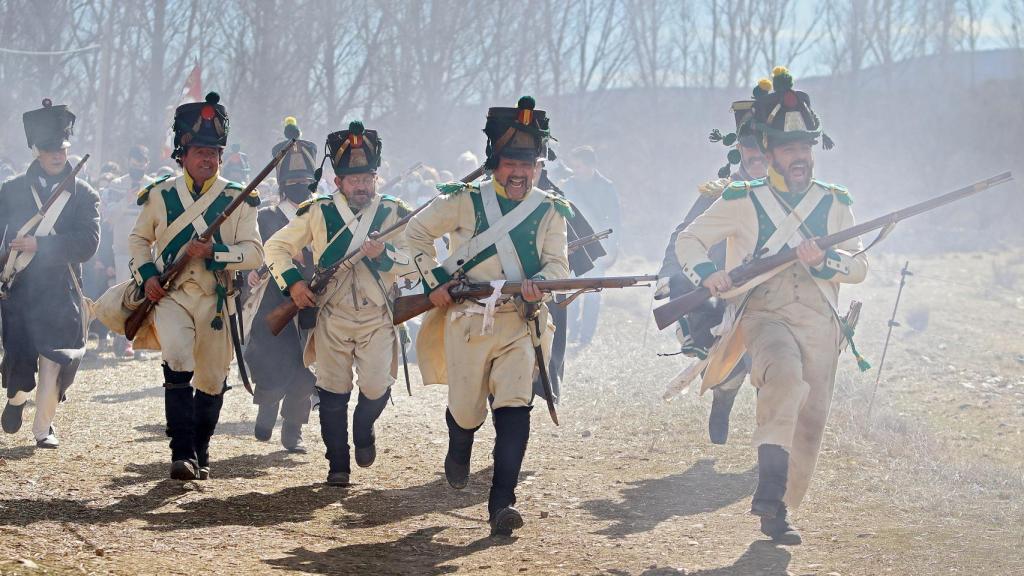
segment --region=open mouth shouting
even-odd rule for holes
[[[506,186],[506,191],[510,197],[516,199],[525,196],[531,186],[529,178],[522,176],[510,176],[507,181]]]

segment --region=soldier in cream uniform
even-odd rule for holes
[[[531,280],[567,278],[569,274],[566,239],[569,204],[536,188],[548,137],[548,119],[543,111],[535,110],[533,98],[523,97],[516,108],[490,108],[485,129],[488,139],[486,167],[493,171],[493,177],[478,184],[441,186],[445,193],[411,220],[406,231],[407,241],[435,308],[427,313],[417,340],[417,355],[424,384],[447,384],[449,445],[444,465],[448,482],[456,489],[464,488],[468,480],[474,434],[484,422],[490,402],[496,434],[493,456],[494,470],[488,505],[492,534],[509,535],[524,524],[521,515],[515,508],[515,491],[529,436],[536,360],[528,325],[519,312],[524,302],[537,303],[543,296]],[[475,302],[454,303],[448,291],[454,274],[463,274],[472,282],[523,281],[522,299],[498,301],[493,312]],[[446,234],[451,238],[451,255],[440,265],[435,259],[434,240]],[[549,357],[552,334],[549,322],[543,336],[545,357]]]
[[[142,209],[129,240],[132,259],[129,266],[138,285],[143,287],[147,298],[157,303],[150,318],[151,324],[142,328],[134,341],[137,347],[147,334],[154,335],[162,351],[167,425],[172,459],[170,477],[181,480],[209,478],[209,443],[220,415],[232,351],[227,319],[232,272],[255,269],[263,263],[263,252],[257,227],[258,195],[252,194],[227,219],[210,242],[200,243],[197,237],[242,191],[242,186],[219,177],[220,160],[228,136],[228,117],[216,93],[209,93],[205,102],[184,104],[175,111],[173,157],[184,169],[178,178],[165,177],[144,189],[138,196]],[[167,291],[160,286],[159,271],[187,252],[193,258]]]
[[[380,165],[381,139],[359,121],[350,123],[349,129],[332,133],[325,144],[335,175],[336,193],[317,196],[298,207],[295,218],[266,241],[268,265],[277,284],[301,308],[320,307],[316,325],[305,348],[305,364],[316,363],[321,432],[329,462],[328,485],[348,486],[351,474],[348,435],[347,409],[354,383],[360,389],[353,415],[352,437],[357,465],[368,468],[376,458],[374,424],[387,404],[397,375],[398,342],[390,313],[390,300],[399,274],[408,270],[409,258],[402,253],[400,240],[393,244],[375,240],[370,234],[386,229],[410,212],[409,207],[395,197],[376,194],[377,170]],[[321,295],[314,295],[293,260],[307,247],[311,247],[317,268],[328,268],[358,247],[364,256],[343,265]]]
[[[698,197],[670,238],[659,274],[658,288],[655,299],[679,297],[697,288],[683,272],[674,252],[677,235],[718,199],[728,184],[734,181],[749,181],[764,178],[767,174],[767,166],[764,155],[749,121],[753,108],[754,100],[739,100],[732,103],[736,131],[723,136],[716,128],[711,134],[711,142],[722,142],[728,149],[728,163],[719,169],[718,179],[703,183],[698,188]],[[713,389],[713,400],[709,418],[709,436],[712,443],[725,444],[728,437],[730,416],[735,399],[743,382],[750,371],[749,357],[745,356],[737,365],[726,381]],[[722,313],[721,307],[708,302],[677,322],[676,333],[682,345],[681,352],[687,356],[705,358],[712,338],[709,328],[720,321]],[[709,257],[719,268],[725,265],[725,243],[721,242],[709,248]],[[771,81],[765,78],[754,87],[753,96],[771,91]],[[738,165],[736,170],[732,172],[732,165]]]
[[[815,465],[831,403],[840,339],[844,337],[836,307],[840,283],[861,283],[868,269],[859,240],[851,240],[833,249],[823,250],[810,240],[854,225],[850,194],[842,187],[813,180],[813,145],[820,139],[831,147],[806,93],[792,90],[793,79],[784,67],[773,72],[773,92],[756,95],[751,124],[770,165],[766,179],[731,182],[720,198],[676,237],[676,255],[690,281],[728,299],[740,312],[734,329],[723,337],[727,342],[735,338],[741,346],[726,346],[721,341],[712,349],[703,384],[704,389],[720,384],[745,348],[752,361],[752,383],[757,389],[757,424],[752,438],[758,452],[759,479],[750,511],[761,518],[761,531],[779,543],[798,544],[801,536],[787,519],[787,510],[801,504]],[[795,250],[798,260],[776,271],[769,279],[734,288],[725,269],[721,270],[708,258],[708,248],[727,239],[726,270],[737,266],[746,255]]]

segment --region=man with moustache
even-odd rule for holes
[[[507,536],[524,524],[521,514],[515,509],[515,491],[529,436],[536,358],[525,308],[539,305],[544,294],[533,284],[533,280],[566,278],[569,274],[566,219],[573,213],[568,203],[537,188],[549,135],[547,115],[535,107],[534,99],[525,95],[515,108],[490,108],[484,130],[488,138],[486,166],[493,176],[477,184],[441,185],[442,195],[410,221],[405,235],[434,308],[427,313],[417,339],[417,355],[424,384],[449,384],[446,418],[450,442],[444,465],[446,478],[453,488],[464,489],[468,481],[474,435],[483,423],[490,403],[496,435],[493,453],[494,470],[488,503],[491,534]],[[448,290],[463,274],[470,282],[522,281],[522,296],[511,299],[500,298],[490,307],[472,301],[454,302]],[[434,240],[448,234],[451,254],[440,265],[436,260]],[[552,330],[546,316],[541,316],[544,334],[531,335],[542,339],[545,358],[550,356]]]
[[[82,264],[92,258],[99,244],[99,197],[86,181],[76,178],[47,210],[32,231],[25,228],[73,168],[67,157],[76,116],[64,105],[54,105],[46,98],[42,108],[26,112],[23,120],[27,143],[36,157],[25,173],[4,182],[0,191],[0,231],[10,255],[0,275],[0,308],[3,319],[2,334],[4,354],[0,369],[2,384],[7,392],[7,402],[1,418],[3,431],[12,434],[20,429],[25,405],[32,390],[36,389],[36,410],[32,430],[38,448],[57,448],[59,443],[53,421],[59,403],[72,383],[86,348],[84,321],[87,313],[81,288]]]
[[[813,146],[820,138],[827,149],[832,147],[806,93],[793,90],[793,78],[784,67],[773,70],[773,91],[756,96],[750,125],[769,164],[767,178],[731,183],[719,198],[678,235],[675,252],[688,279],[727,299],[737,311],[737,325],[722,338],[736,338],[751,357],[753,385],[757,388],[757,423],[752,440],[758,451],[759,477],[750,512],[760,518],[762,532],[781,544],[800,544],[800,535],[788,520],[788,509],[797,507],[803,499],[816,462],[831,401],[840,340],[845,336],[836,308],[840,283],[860,283],[867,273],[867,261],[857,238],[825,251],[812,240],[854,225],[850,196],[845,188],[813,179]],[[767,280],[754,281],[734,292],[728,272],[750,254],[775,253],[794,249],[799,260],[777,271]],[[738,357],[713,354],[703,385],[705,389],[719,384],[707,375],[725,373],[729,365],[715,366]],[[726,268],[721,268],[708,258],[708,248],[727,238]],[[717,350],[732,349],[720,342]]]
[[[354,384],[360,388],[352,419],[352,439],[357,466],[371,467],[376,457],[374,425],[391,397],[391,387],[397,378],[398,346],[397,332],[391,320],[390,307],[398,275],[406,271],[410,260],[400,251],[402,241],[392,244],[376,240],[372,235],[393,225],[410,212],[410,208],[395,197],[377,194],[377,173],[381,160],[381,140],[375,130],[368,130],[357,120],[346,129],[327,136],[326,150],[335,174],[336,193],[317,196],[299,206],[293,219],[265,242],[269,269],[281,290],[301,309],[319,307],[316,324],[305,347],[305,365],[316,363],[316,386],[319,398],[321,433],[329,465],[327,485],[348,487],[351,476],[347,410]],[[337,263],[352,250],[360,248],[363,255],[344,264],[321,295],[314,294],[294,261],[307,246],[312,248],[313,260],[317,268],[327,268]]]
[[[254,383],[254,403],[259,407],[254,429],[255,437],[262,442],[270,439],[279,411],[283,420],[280,439],[285,449],[292,452],[306,452],[302,439],[302,426],[308,422],[311,408],[310,398],[314,390],[315,376],[303,361],[305,330],[296,322],[289,323],[277,337],[271,333],[266,323],[266,316],[287,299],[276,286],[264,269],[249,271],[247,278],[250,291],[243,309],[254,313],[242,315],[244,328],[249,333],[244,357]],[[309,185],[313,183],[317,146],[312,142],[300,139],[301,133],[294,116],[285,119],[284,134],[286,140],[274,146],[271,154],[275,156],[294,137],[296,144],[277,166],[276,174],[280,199],[277,204],[259,210],[258,221],[260,236],[266,241],[296,218],[300,205],[310,197]],[[294,264],[306,279],[313,273],[312,253],[304,248]]]
[[[251,192],[208,242],[200,242],[197,237],[243,190],[242,185],[221,178],[219,171],[229,129],[228,116],[218,94],[211,91],[202,102],[184,104],[175,109],[173,157],[183,169],[178,178],[164,177],[143,189],[136,200],[142,208],[128,242],[132,257],[129,266],[137,285],[143,287],[146,298],[156,303],[148,323],[135,337],[137,346],[143,335],[153,329],[162,352],[167,428],[171,452],[170,478],[178,480],[209,479],[209,445],[221,412],[232,353],[230,334],[226,325],[232,301],[228,292],[234,271],[255,269],[263,263],[263,252],[257,228],[258,195]],[[165,291],[159,282],[160,271],[186,253],[191,257],[185,269]]]
[[[678,234],[698,216],[707,210],[731,182],[749,181],[764,178],[767,174],[767,162],[749,123],[754,103],[753,99],[732,102],[731,109],[734,115],[736,132],[723,136],[717,129],[713,131],[710,138],[712,142],[722,142],[728,149],[728,163],[719,170],[718,179],[705,182],[698,187],[698,196],[683,221],[673,232],[665,251],[655,299],[677,298],[695,289],[695,285],[685,276],[675,253],[675,245]],[[710,441],[715,444],[725,444],[728,437],[730,415],[736,396],[749,371],[749,357],[744,357],[726,381],[713,389],[713,399],[708,426]],[[682,347],[681,352],[687,356],[705,358],[708,351],[710,333],[696,333],[709,323],[718,323],[705,318],[720,318],[720,309],[707,304],[677,323],[676,333]],[[708,250],[708,257],[721,269],[725,264],[726,242],[719,242]],[[754,97],[771,91],[771,81],[763,78],[754,89]],[[732,165],[738,165],[737,171],[732,172]]]

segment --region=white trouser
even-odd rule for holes
[[[58,382],[58,378],[61,369],[60,365],[43,357],[39,357],[39,364],[38,381],[36,395],[36,410],[33,425],[33,433],[37,441],[47,437],[55,415],[60,399],[60,394]]]

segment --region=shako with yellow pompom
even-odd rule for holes
[[[758,456],[758,484],[751,503],[751,513],[759,517],[761,531],[779,544],[800,544],[801,537],[790,521],[789,511],[800,505],[808,488],[826,427],[839,353],[846,344],[861,370],[870,368],[853,343],[853,332],[837,311],[840,285],[863,282],[867,272],[867,259],[859,239],[851,239],[823,252],[813,240],[854,226],[850,196],[844,187],[814,179],[814,145],[820,138],[827,148],[831,146],[805,92],[795,90],[792,74],[784,67],[773,69],[770,92],[758,85],[748,123],[768,162],[767,178],[732,182],[709,208],[680,231],[675,242],[676,256],[693,285],[706,287],[726,303],[730,323],[719,328],[723,335],[708,351],[707,364],[702,374],[702,391],[722,385],[746,352],[749,357],[751,382],[758,390],[753,442]],[[749,258],[768,257],[785,251],[795,251],[798,259],[740,287],[733,286],[728,272]],[[725,266],[710,260],[707,247],[726,241]]]
[[[272,334],[267,324],[267,315],[289,299],[277,287],[269,274],[254,274],[243,305],[243,326],[247,329],[245,359],[253,381],[254,393],[253,401],[258,407],[253,433],[257,440],[266,441],[271,438],[279,414],[283,421],[280,434],[280,444],[290,452],[306,452],[302,428],[308,421],[311,408],[310,397],[314,391],[315,377],[302,358],[306,335],[307,321],[314,311],[303,312],[298,321],[290,323],[277,335]],[[261,237],[266,241],[293,220],[308,202],[317,156],[317,145],[301,138],[302,132],[295,116],[287,116],[283,122],[283,140],[272,147],[271,155],[275,156],[294,139],[295,144],[276,167],[279,198],[275,204],[259,209],[258,222]],[[295,266],[303,278],[310,278],[315,270],[312,251],[307,246],[292,258]]]

